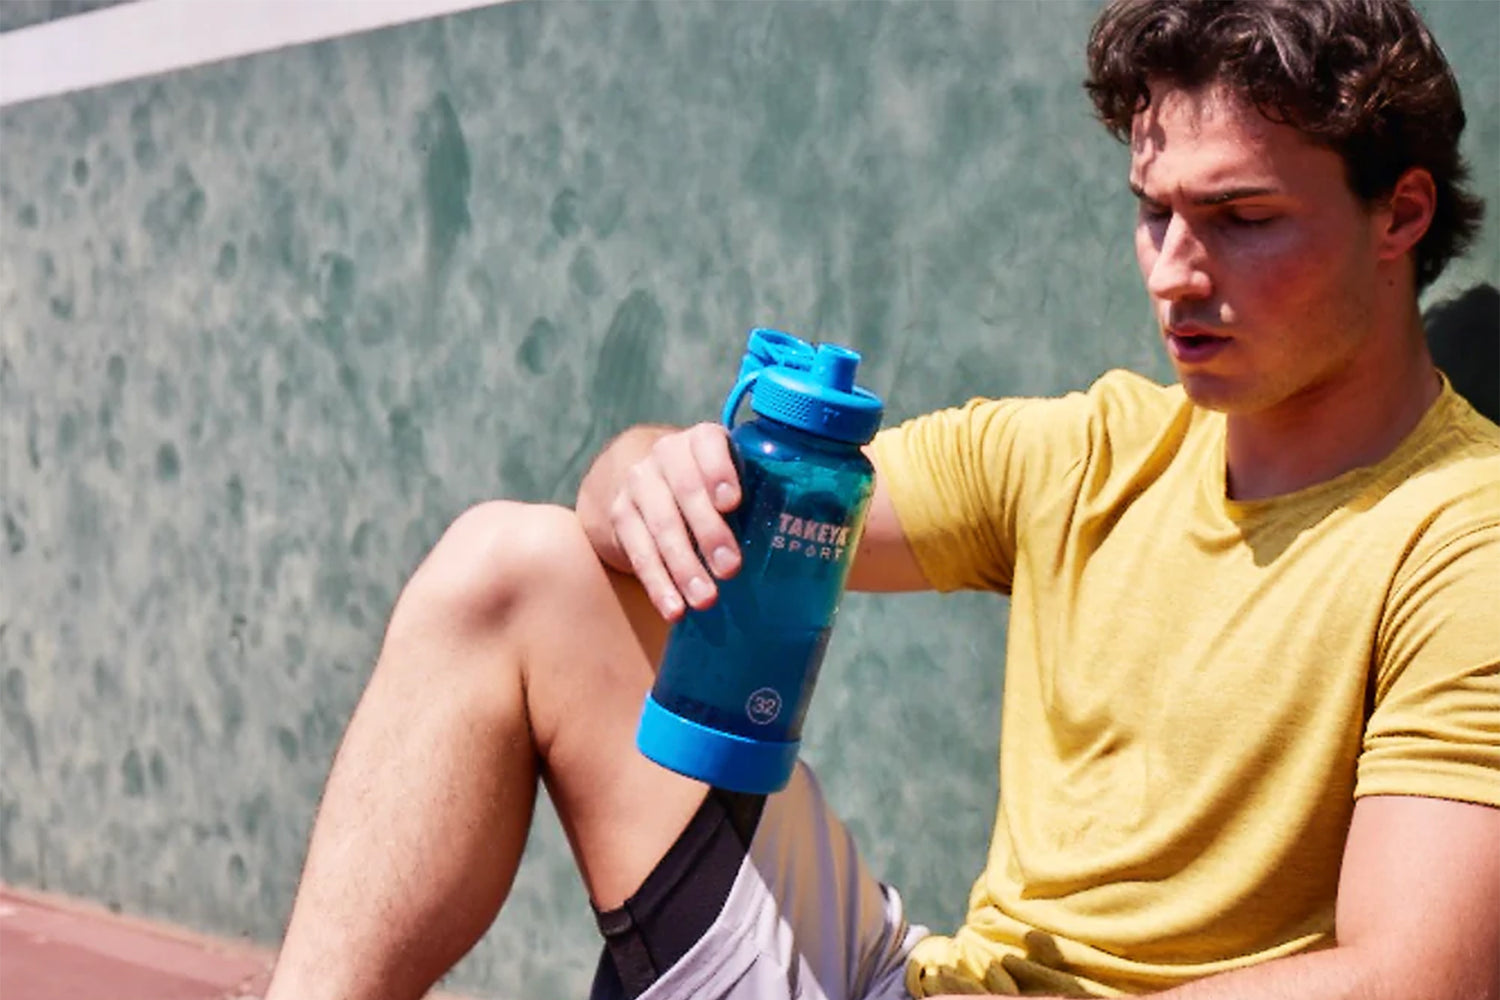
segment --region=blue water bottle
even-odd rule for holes
[[[721,788],[764,794],[786,786],[795,764],[806,713],[873,492],[874,470],[859,448],[875,435],[884,412],[880,399],[854,382],[860,355],[839,345],[810,345],[778,330],[752,330],[738,380],[725,403],[723,418],[740,475],[742,503],[725,517],[737,537],[742,556],[741,570],[730,579],[719,581],[717,602],[705,610],[689,609],[669,634],[657,679],[643,709],[636,744],[646,756],[668,768]],[[747,391],[755,418],[735,427],[734,418]]]

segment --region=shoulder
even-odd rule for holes
[[[1371,512],[1383,542],[1396,548],[1398,554],[1390,595],[1396,607],[1412,594],[1440,600],[1444,589],[1452,589],[1454,580],[1463,576],[1492,595],[1500,582],[1500,428],[1472,409],[1468,403],[1448,390],[1419,428],[1401,460],[1387,463]]]
[[[1192,405],[1179,385],[1163,386],[1144,376],[1124,370],[1110,370],[1083,389],[1052,397],[978,397],[958,406],[921,415],[880,433],[873,446],[888,468],[896,465],[903,452],[929,456],[956,453],[968,454],[979,466],[1023,468],[1039,476],[1077,467],[1093,458],[1157,450],[1164,435],[1184,435],[1190,426],[1210,426],[1217,416]]]
[[[1087,391],[1087,396],[1097,408],[1113,410],[1125,414],[1167,416],[1189,404],[1181,385],[1164,385],[1138,373],[1122,369],[1113,369],[1106,372],[1093,382]]]
[[[1143,375],[1122,369],[1106,371],[1085,389],[1050,398],[1027,401],[1022,420],[1041,429],[1066,436],[1075,434],[1095,440],[1102,439],[1118,442],[1131,439],[1154,439],[1164,428],[1207,414],[1193,406],[1179,385],[1162,385]],[[992,405],[1003,405],[1003,401],[991,401]]]
[[[1484,527],[1500,527],[1500,428],[1473,409],[1468,402],[1447,388],[1408,443],[1387,465],[1378,488],[1386,491],[1382,504],[1393,512],[1417,520],[1416,526],[1440,538]]]
[[[1084,452],[1129,461],[1132,454],[1145,461],[1152,454],[1160,457],[1181,452],[1190,439],[1206,441],[1223,435],[1223,416],[1194,405],[1179,384],[1163,385],[1137,373],[1113,369],[1097,379],[1081,397],[1077,415],[1081,420],[1078,430],[1087,436]]]

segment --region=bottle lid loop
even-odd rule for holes
[[[750,330],[737,381],[726,400],[721,419],[726,427],[731,427],[742,399],[749,392],[753,412],[814,434],[848,443],[865,444],[873,437],[883,417],[883,403],[872,393],[856,385],[855,378],[861,355],[851,349],[831,344],[812,345],[777,329],[758,328]]]

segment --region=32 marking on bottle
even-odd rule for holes
[[[751,722],[758,725],[772,724],[779,715],[782,707],[782,699],[778,691],[769,687],[763,687],[751,693],[746,702],[746,714]]]

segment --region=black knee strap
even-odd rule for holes
[[[610,1000],[617,997],[633,1000],[647,989],[703,936],[722,910],[748,850],[766,798],[712,788],[686,828],[636,892],[620,907],[607,911],[594,910],[605,943],[590,1000]]]

